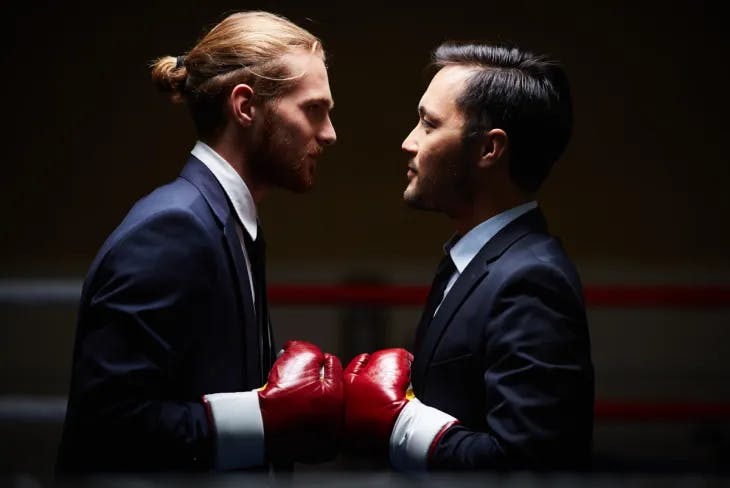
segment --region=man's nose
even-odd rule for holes
[[[411,153],[416,153],[418,149],[418,145],[415,136],[414,138],[415,127],[403,141],[401,147],[404,152]]]
[[[328,116],[322,129],[319,133],[317,137],[319,143],[323,146],[331,145],[335,143],[337,138],[336,133],[330,118]]]

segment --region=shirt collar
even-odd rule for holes
[[[467,234],[460,238],[456,235],[451,237],[444,246],[444,251],[449,253],[460,275],[483,246],[502,229],[511,222],[527,212],[533,209],[537,208],[537,202],[533,200],[510,209],[491,217],[470,230]]]
[[[239,220],[252,239],[256,241],[257,233],[257,211],[251,194],[244,181],[231,165],[209,146],[201,141],[197,141],[191,153],[207,166],[222,186],[224,191],[232,203]]]

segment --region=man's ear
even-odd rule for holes
[[[490,130],[483,134],[483,140],[480,153],[480,157],[477,166],[486,168],[493,165],[506,155],[508,148],[508,136],[502,129],[496,128]]]
[[[248,127],[252,124],[255,110],[253,103],[254,90],[249,85],[245,84],[237,84],[231,91],[229,98],[229,102],[233,118],[244,127]]]

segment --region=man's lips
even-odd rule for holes
[[[311,151],[307,153],[306,152],[306,156],[314,160],[318,159],[321,155],[323,151],[323,149],[322,148],[318,148],[316,149]]]

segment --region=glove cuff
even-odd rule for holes
[[[214,441],[214,467],[219,470],[231,470],[263,465],[265,460],[264,426],[259,403],[258,391],[254,390],[249,392],[217,393],[203,396],[202,400],[208,414],[209,421],[215,434]]]
[[[390,461],[394,468],[403,471],[425,471],[428,467],[429,454],[433,444],[437,442],[447,428],[457,422],[457,419],[435,408],[424,405],[415,397],[403,408],[397,418],[390,438],[389,447]]]

